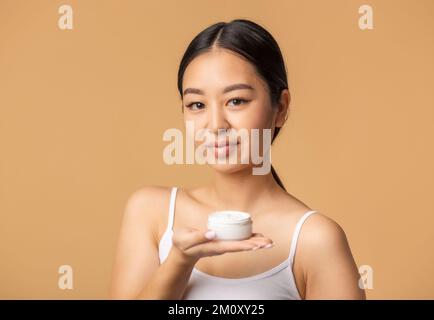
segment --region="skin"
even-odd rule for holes
[[[252,175],[252,164],[212,164],[214,179],[210,185],[192,189],[179,189],[176,202],[173,245],[167,259],[160,265],[158,257],[158,245],[167,225],[170,188],[155,186],[143,187],[132,194],[127,202],[120,232],[109,297],[115,299],[181,299],[193,268],[218,277],[231,278],[247,277],[264,272],[283,262],[288,256],[295,225],[302,215],[311,209],[301,201],[280,188],[270,173],[266,175]],[[267,85],[257,73],[251,64],[233,52],[218,47],[195,58],[186,69],[183,80],[183,88],[201,89],[201,94],[192,89],[182,97],[184,121],[193,121],[196,129],[205,128],[216,134],[219,128],[270,128],[283,127],[289,106],[290,96],[288,90],[283,90],[278,105],[272,106]],[[302,299],[365,299],[365,292],[358,287],[359,274],[343,229],[333,220],[321,213],[316,213],[306,220],[299,236],[293,269],[298,291]],[[221,241],[205,239],[207,217],[210,212],[229,208],[249,212],[253,221],[253,237],[242,241]],[[224,88],[239,83],[249,84],[254,90],[238,89],[223,93]],[[266,244],[273,244],[272,248],[264,248]],[[259,244],[262,248],[251,250]]]

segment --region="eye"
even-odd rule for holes
[[[240,98],[234,98],[228,101],[230,102],[234,102],[233,106],[239,106],[239,105],[247,103],[248,101],[244,99]]]
[[[188,104],[186,107],[189,109],[194,111],[201,110],[203,107],[203,104],[199,102],[195,102]],[[202,105],[202,106],[198,106],[198,105]]]

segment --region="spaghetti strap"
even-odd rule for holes
[[[299,219],[299,220],[296,225],[292,238],[290,250],[289,258],[288,258],[291,265],[291,268],[293,263],[299,235],[302,226],[306,219],[312,214],[316,212],[317,211],[312,210],[307,212]]]
[[[167,230],[173,230],[174,215],[175,209],[175,203],[177,191],[177,187],[173,187],[171,191],[169,208],[169,212],[168,221]]]

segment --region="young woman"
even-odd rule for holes
[[[191,190],[151,186],[142,188],[131,195],[127,202],[121,228],[110,293],[111,298],[118,299],[365,299],[365,292],[359,288],[359,274],[344,232],[336,222],[311,208],[287,192],[273,168],[265,175],[252,175],[253,163],[211,164],[214,174],[213,184]],[[242,129],[271,129],[273,141],[287,118],[290,98],[284,61],[278,45],[274,39],[264,28],[249,20],[237,19],[228,23],[220,22],[205,29],[192,40],[181,61],[178,76],[178,87],[181,97],[184,120],[194,122],[195,130],[207,129],[218,137],[219,130]],[[253,221],[253,235],[249,239],[237,241],[225,241],[213,239],[216,233],[206,230],[208,213],[225,209],[249,212]],[[217,144],[212,151],[228,155],[228,144]],[[238,155],[241,147],[237,144]]]

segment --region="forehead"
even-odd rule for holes
[[[229,50],[218,48],[201,54],[191,61],[185,71],[183,79],[183,88],[190,87],[199,88],[204,90],[211,89],[218,89],[234,83],[246,83],[251,85],[257,89],[265,89],[265,84],[256,71],[252,64],[236,53]]]

